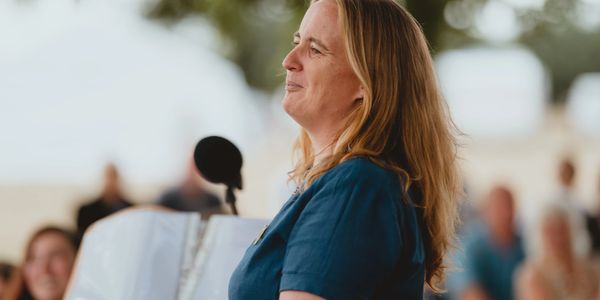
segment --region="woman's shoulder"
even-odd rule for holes
[[[311,187],[313,191],[322,190],[332,190],[360,191],[367,190],[372,192],[379,191],[387,191],[393,194],[400,190],[401,184],[400,180],[397,174],[391,170],[385,168],[378,165],[367,158],[361,157],[355,157],[342,162],[328,171],[319,178]]]
[[[392,171],[376,164],[366,157],[353,157],[341,163],[329,171],[328,175],[345,178],[351,180],[361,181],[366,180],[375,182],[383,180],[391,180],[399,177]]]

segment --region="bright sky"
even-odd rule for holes
[[[126,176],[136,181],[163,181],[179,175],[196,140],[208,134],[224,135],[245,148],[260,126],[260,113],[254,104],[261,96],[247,87],[238,68],[225,60],[212,50],[215,40],[212,30],[200,20],[189,20],[171,30],[142,18],[137,1],[94,0],[81,2],[73,1],[0,2],[0,90],[0,182],[51,181],[85,182],[94,179],[104,162],[115,159],[122,167]]]

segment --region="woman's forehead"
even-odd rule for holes
[[[304,38],[310,38],[303,35],[310,35],[325,40],[332,40],[340,36],[340,30],[338,22],[338,10],[337,3],[333,0],[321,0],[311,5],[307,11],[300,25],[299,33]]]

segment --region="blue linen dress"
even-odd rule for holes
[[[306,191],[292,196],[269,225],[250,246],[230,279],[229,290],[229,300],[259,300],[278,299],[280,292],[288,290],[305,291],[331,300],[376,299],[423,299],[425,254],[421,230],[421,212],[412,203],[420,203],[415,198],[418,194],[412,189],[404,194],[399,177],[392,171],[382,168],[365,158],[352,158],[333,168],[316,180]]]

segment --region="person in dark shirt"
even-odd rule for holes
[[[81,238],[89,226],[98,220],[122,209],[132,206],[131,202],[125,199],[121,190],[119,172],[114,164],[108,164],[104,170],[104,184],[102,193],[99,197],[88,203],[81,206],[78,210],[76,220],[77,218],[77,234],[79,238]]]
[[[222,201],[215,195],[205,189],[201,178],[192,161],[189,162],[186,175],[180,186],[170,189],[161,196],[159,200],[159,204],[166,207],[179,211],[190,212],[196,212],[200,213],[203,220],[208,220],[212,214],[227,214],[228,211]]]

